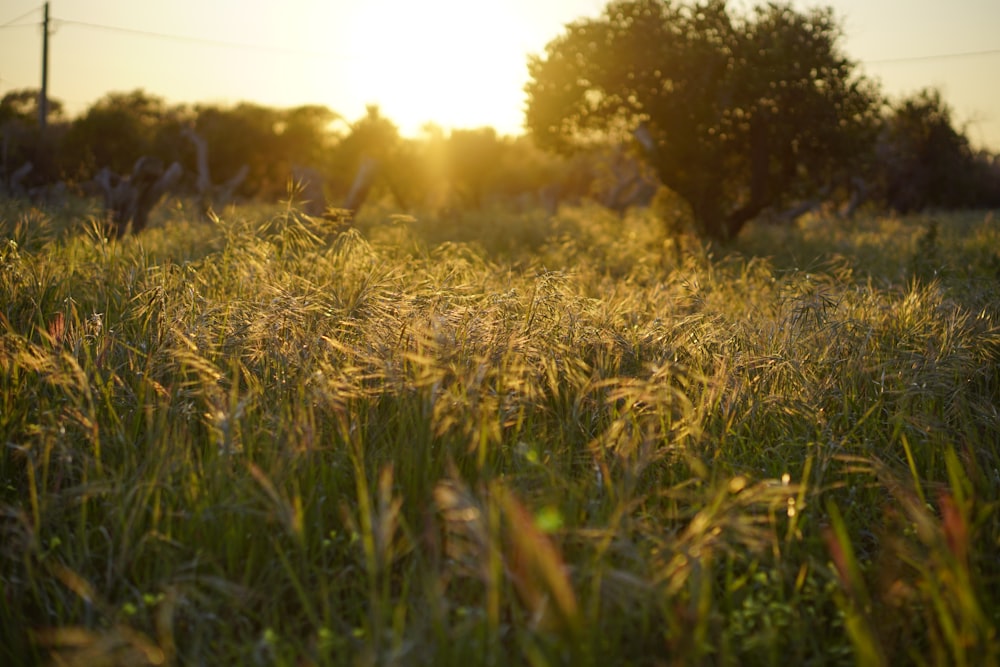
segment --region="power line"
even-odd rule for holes
[[[25,24],[11,25],[24,18],[41,9],[41,6],[38,6],[13,19],[10,20],[0,26],[0,28],[17,27],[21,27],[27,25],[36,25],[36,23],[27,23]]]
[[[260,52],[280,53],[286,55],[299,55],[317,58],[331,58],[346,60],[351,58],[342,54],[336,54],[283,47],[204,38],[124,27],[69,19],[52,19],[59,24],[122,33],[171,41],[225,48],[229,48]],[[913,62],[924,62],[1000,55],[1000,49],[988,49],[984,50],[888,58],[860,61],[864,65],[899,64]],[[10,27],[21,27],[38,23],[12,24],[39,10],[39,6],[0,26],[0,29]]]
[[[321,52],[240,42],[225,41],[129,28],[117,26],[65,19],[54,19],[58,24],[96,29],[172,41],[204,45],[225,48],[230,48],[253,51],[278,53],[288,55],[302,55],[320,58],[330,58],[347,59],[346,56]]]
[[[913,62],[924,61],[947,60],[954,59],[995,55],[1000,55],[1000,49],[989,49],[985,50],[961,52],[916,56],[890,58],[862,61],[862,64],[870,65],[881,64],[889,64]]]

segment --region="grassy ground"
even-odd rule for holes
[[[141,236],[111,242],[85,211],[54,215],[5,203],[0,209],[0,658],[3,664],[277,664],[997,665],[1000,646],[1000,222],[981,214],[809,222],[796,229],[755,227],[732,249],[709,251],[689,238],[665,242],[662,226],[648,213],[619,218],[597,209],[566,210],[558,216],[482,214],[443,221],[393,217],[373,209],[344,234],[291,211],[230,211],[216,223],[195,223],[166,209]]]

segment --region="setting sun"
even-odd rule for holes
[[[417,3],[394,0],[379,0],[360,5],[349,13],[347,51],[355,55],[346,67],[345,80],[355,95],[379,104],[387,115],[396,122],[404,133],[412,134],[429,121],[445,127],[472,127],[489,123],[509,132],[518,130],[521,120],[521,110],[513,98],[520,96],[525,76],[525,46],[510,5],[497,3],[487,7],[459,0],[439,0]]]

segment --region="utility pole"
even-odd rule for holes
[[[49,27],[49,2],[45,2],[44,7],[43,32],[42,59],[42,76],[38,107],[39,119],[39,129],[44,133],[46,129],[47,115],[48,111],[47,92],[48,66],[48,49]]]

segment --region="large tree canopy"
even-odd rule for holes
[[[568,24],[566,32],[548,44],[544,55],[530,58],[526,125],[541,146],[566,150],[595,139],[618,139],[642,127],[647,156],[663,183],[686,201],[708,237],[719,241],[734,237],[745,223],[765,209],[843,179],[855,156],[865,154],[874,136],[879,103],[876,87],[854,73],[854,65],[838,50],[839,29],[830,9],[799,12],[785,4],[768,4],[742,16],[736,13],[722,0],[685,4],[663,0],[625,0],[610,3],[600,17]]]

